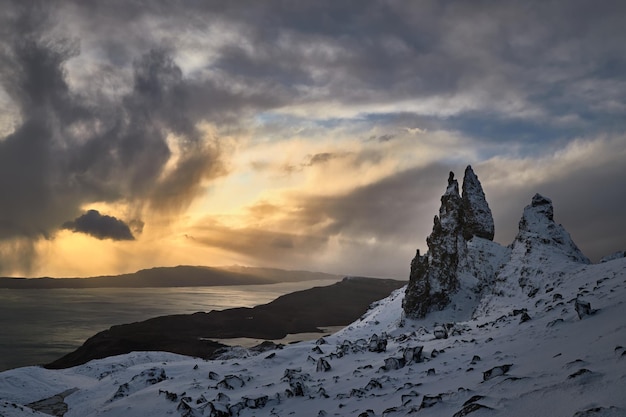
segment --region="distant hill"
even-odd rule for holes
[[[0,288],[17,289],[86,288],[134,288],[157,287],[185,287],[235,285],[268,284],[283,282],[291,282],[313,280],[341,280],[341,276],[317,272],[283,270],[279,269],[236,266],[224,267],[189,266],[177,266],[175,267],[159,267],[141,270],[137,272],[112,276],[101,276],[86,278],[0,278]]]
[[[247,337],[265,339],[280,339],[291,333],[322,332],[321,327],[347,325],[365,313],[371,303],[387,296],[394,290],[403,286],[407,282],[388,279],[349,277],[329,286],[317,287],[284,295],[269,303],[250,308],[233,308],[225,310],[156,317],[145,321],[114,326],[91,337],[80,348],[45,366],[52,369],[72,367],[96,359],[137,351],[165,351],[204,358],[208,358],[225,346],[210,339],[217,339]]]

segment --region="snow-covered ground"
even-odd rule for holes
[[[621,416],[626,416],[626,258],[594,265],[571,265],[551,264],[552,268],[568,270],[566,275],[554,281],[555,271],[544,270],[545,283],[532,298],[522,293],[484,296],[480,303],[498,307],[480,309],[483,313],[474,318],[453,322],[454,308],[431,314],[424,320],[403,320],[401,312],[402,288],[374,305],[364,317],[337,333],[317,341],[303,342],[256,354],[244,349],[233,350],[231,359],[207,361],[167,353],[141,352],[94,361],[71,369],[53,371],[35,367],[20,368],[0,373],[0,416],[46,416],[26,405],[55,396],[49,403],[67,404],[66,416],[271,416],[322,416],[327,415],[402,416],[414,413],[421,416]],[[592,312],[579,318],[575,306],[577,300],[590,303]],[[446,330],[448,338],[435,338],[435,328],[440,336]]]

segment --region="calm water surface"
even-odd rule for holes
[[[233,307],[250,307],[271,301],[281,295],[316,286],[330,285],[337,280],[317,280],[301,282],[260,285],[171,288],[147,288],[127,289],[109,288],[87,289],[36,289],[20,290],[0,289],[0,371],[13,368],[50,362],[77,348],[89,337],[114,325],[140,321],[161,315],[191,313],[201,311],[220,310]]]

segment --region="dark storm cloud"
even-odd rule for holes
[[[74,232],[84,233],[99,239],[126,240],[133,240],[135,239],[128,225],[123,221],[112,216],[100,214],[97,210],[90,210],[72,221],[65,222],[61,227]]]
[[[194,105],[205,106],[213,90],[203,84],[196,85],[184,77],[166,49],[156,48],[138,57],[133,64],[132,89],[119,100],[113,100],[104,95],[88,96],[70,89],[66,67],[68,60],[80,55],[79,43],[75,40],[55,37],[46,32],[53,24],[50,3],[14,3],[2,20],[3,26],[0,71],[2,86],[21,116],[13,132],[0,140],[0,195],[4,196],[0,215],[0,239],[49,237],[68,217],[77,215],[82,204],[94,201],[125,201],[140,209],[146,205],[155,210],[168,210],[185,208],[202,187],[203,181],[224,173],[217,144],[202,137],[196,126],[202,113]],[[167,165],[173,155],[167,140],[168,133],[180,138],[174,163]]]
[[[0,81],[10,103],[0,103],[19,114],[10,133],[0,140],[0,239],[30,239],[52,236],[59,224],[82,213],[82,206],[95,201],[128,203],[139,216],[143,210],[179,211],[187,207],[209,180],[225,173],[227,165],[217,140],[204,138],[197,125],[203,120],[235,131],[247,123],[267,126],[268,114],[277,109],[288,115],[298,108],[318,129],[338,127],[347,118],[380,128],[372,143],[393,144],[398,130],[417,127],[431,131],[453,131],[479,145],[511,144],[507,149],[482,147],[478,159],[502,153],[539,155],[547,148],[552,151],[578,137],[594,137],[601,133],[624,134],[626,105],[625,1],[550,1],[342,1],[326,0],[302,2],[271,0],[184,2],[161,0],[147,2],[23,1],[0,0]],[[327,235],[361,238],[374,235],[384,240],[409,239],[415,205],[430,204],[425,217],[431,219],[436,210],[441,169],[409,170],[338,197],[300,197],[298,213],[291,213],[285,226],[320,224]],[[270,238],[255,230],[249,244],[264,240],[273,248],[323,247],[326,237],[315,237],[312,245],[289,236]],[[583,183],[593,191],[583,206],[609,198],[592,181],[562,181],[555,191],[574,196]],[[284,167],[285,173],[333,159],[320,154]],[[611,223],[602,221],[580,233],[587,238],[611,228]],[[623,164],[607,166],[613,177],[586,176],[611,181],[625,174]],[[384,158],[383,153],[364,153],[357,158]],[[622,197],[613,196],[616,206],[623,206]]]

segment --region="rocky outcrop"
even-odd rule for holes
[[[510,247],[511,255],[507,263],[498,274],[503,277],[514,278],[516,282],[505,283],[499,286],[501,291],[512,296],[518,287],[525,294],[530,297],[534,297],[542,287],[546,286],[550,282],[558,282],[559,278],[550,274],[546,275],[546,270],[561,270],[561,275],[569,268],[577,268],[581,264],[590,264],[589,260],[579,249],[563,226],[554,222],[554,210],[552,202],[549,198],[536,193],[532,198],[531,204],[525,207],[522,217],[519,223],[519,231]],[[556,268],[557,264],[562,266]]]
[[[582,253],[563,226],[554,222],[554,210],[552,202],[550,199],[539,194],[535,194],[532,199],[531,204],[525,207],[522,218],[519,223],[519,231],[514,241],[511,246],[514,252],[522,248],[525,255],[531,252],[538,252],[545,248],[549,248],[551,253],[559,254],[561,258],[565,258],[573,262],[589,264],[589,259]]]
[[[495,231],[493,217],[480,182],[470,166],[466,166],[462,188],[463,216],[463,235],[466,240],[471,239],[474,235],[488,240],[493,240]]]
[[[432,233],[427,238],[428,251],[424,256],[418,251],[411,264],[410,279],[403,303],[403,309],[407,317],[422,318],[430,311],[444,309],[450,302],[450,296],[459,290],[460,285],[459,274],[467,268],[467,241],[475,237],[492,240],[494,231],[493,219],[480,182],[469,165],[465,171],[463,186],[463,198],[459,192],[459,184],[450,171],[446,192],[441,198],[441,205],[438,216],[435,216]]]

